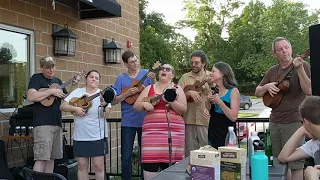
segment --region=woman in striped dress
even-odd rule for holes
[[[169,166],[169,156],[168,133],[168,127],[166,115],[166,107],[167,103],[161,98],[157,105],[153,106],[150,102],[144,102],[143,98],[161,95],[167,88],[177,88],[177,99],[171,103],[170,110],[170,125],[172,140],[172,154],[171,159],[173,163],[183,160],[184,156],[185,132],[185,125],[181,115],[186,111],[187,107],[186,97],[182,89],[178,85],[171,83],[174,76],[174,69],[170,64],[165,64],[160,68],[159,75],[159,82],[155,84],[147,86],[141,93],[134,105],[134,109],[137,111],[146,111],[148,112],[144,120],[142,128],[142,166],[144,170],[144,179],[146,180],[155,175],[159,169],[162,170]]]

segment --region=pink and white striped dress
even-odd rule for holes
[[[168,134],[168,127],[165,109],[166,102],[161,99],[159,104],[154,107],[154,111],[147,113],[143,123],[142,130],[142,163],[169,163],[169,157]],[[170,112],[170,125],[172,141],[172,163],[178,162],[184,159],[185,135],[185,126],[183,118],[181,116],[171,109]],[[151,85],[148,95],[149,97],[155,95],[154,87],[155,86]]]

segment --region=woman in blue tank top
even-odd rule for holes
[[[210,113],[210,119],[208,133],[208,143],[216,149],[221,146],[225,146],[225,138],[228,132],[228,127],[233,126],[236,130],[236,121],[239,113],[240,95],[239,91],[237,88],[237,82],[234,75],[233,71],[229,64],[223,62],[219,62],[214,65],[212,71],[212,80],[217,86],[219,90],[219,94],[208,94],[208,106]]]

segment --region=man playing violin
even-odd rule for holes
[[[195,50],[191,55],[191,59],[192,71],[184,74],[180,79],[178,84],[184,89],[188,85],[193,85],[197,81],[209,81],[209,83],[204,83],[202,87],[203,91],[199,92],[193,90],[185,91],[186,98],[188,99],[187,107],[187,111],[183,115],[185,123],[185,155],[186,157],[190,155],[190,151],[197,149],[203,146],[208,144],[208,128],[210,116],[208,111],[205,105],[205,102],[210,91],[210,76],[211,72],[206,70],[206,68],[208,65],[208,60],[206,54],[200,50]],[[188,100],[191,99],[191,101]]]
[[[40,59],[40,65],[41,73],[34,74],[29,81],[27,97],[29,102],[34,102],[33,119],[34,133],[33,131],[34,143],[34,158],[35,162],[33,170],[40,172],[52,173],[54,166],[54,159],[61,159],[63,155],[62,148],[62,117],[60,109],[61,99],[65,97],[66,93],[67,93],[65,89],[53,89],[53,88],[43,91],[39,91],[39,89],[44,88],[48,88],[54,83],[61,85],[62,81],[58,78],[54,77],[55,67],[55,60],[51,57],[47,56]],[[56,97],[52,105],[47,107],[41,104],[40,101],[52,95]]]
[[[299,111],[298,107],[307,95],[311,95],[310,65],[299,56],[294,59],[292,57],[292,48],[290,42],[285,38],[281,37],[277,37],[272,44],[273,56],[279,60],[279,64],[273,66],[267,71],[262,80],[256,89],[255,94],[258,97],[262,97],[265,93],[269,93],[271,97],[281,92],[277,85],[277,77],[287,71],[289,68],[294,67],[293,70],[288,78],[290,84],[289,88],[278,105],[272,109],[269,126],[271,134],[273,156],[277,158],[281,150],[290,137],[294,134],[294,132],[302,126],[301,120],[299,116]],[[291,175],[292,179],[303,179],[303,175],[304,161],[297,161],[288,164],[291,171]],[[302,138],[299,146],[303,144],[304,140]]]
[[[132,177],[132,162],[131,162],[134,140],[137,132],[138,136],[138,142],[141,149],[141,144],[142,126],[143,120],[146,114],[145,112],[136,112],[133,108],[133,104],[128,104],[125,99],[139,92],[139,87],[133,87],[124,93],[121,94],[122,90],[127,87],[130,87],[134,80],[141,80],[147,72],[149,77],[144,80],[143,85],[146,86],[150,85],[156,82],[156,77],[154,72],[148,72],[148,70],[140,68],[139,60],[134,53],[130,51],[125,51],[122,56],[122,59],[127,69],[127,71],[119,75],[116,79],[115,84],[115,88],[117,92],[117,96],[115,101],[111,104],[116,104],[121,102],[121,111],[122,115],[121,130],[121,158],[122,180],[130,180]],[[143,177],[143,175],[140,176]]]

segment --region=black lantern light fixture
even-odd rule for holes
[[[68,29],[68,25],[65,25],[63,29],[58,30],[59,25],[54,25],[53,28],[53,32],[52,36],[54,41],[54,54],[60,56],[75,56],[76,45],[76,41],[77,35],[72,32],[72,31]]]
[[[107,39],[104,39],[103,42],[103,49],[105,57],[105,62],[108,63],[120,63],[121,61],[121,51],[122,47],[117,44],[113,38],[109,44]]]

